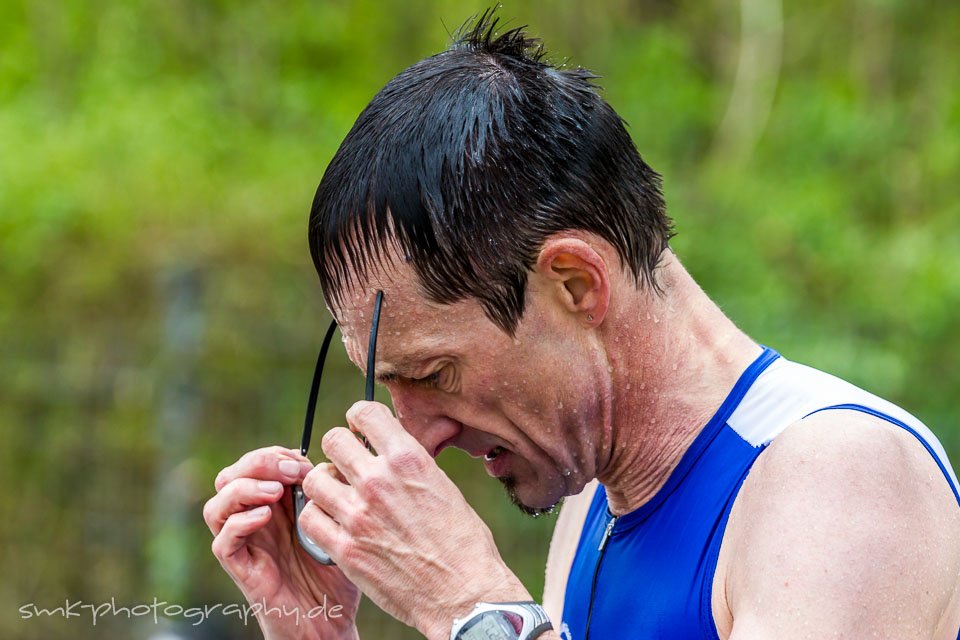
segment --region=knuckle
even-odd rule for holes
[[[407,448],[391,453],[388,457],[388,462],[398,473],[405,474],[418,475],[423,473],[427,470],[430,459],[424,450],[405,449]]]
[[[392,486],[387,477],[381,473],[377,472],[370,472],[358,480],[356,489],[359,493],[369,499],[375,500],[380,499],[390,494]]]
[[[319,492],[322,480],[319,473],[314,469],[309,472],[303,479],[301,486],[308,498],[311,497]]]
[[[339,519],[341,527],[348,531],[355,531],[362,527],[366,514],[366,510],[362,505],[358,505],[351,508],[344,510]]]
[[[342,444],[344,442],[343,438],[348,437],[353,437],[351,433],[346,429],[342,427],[335,427],[326,432],[323,436],[321,442],[321,448],[326,452],[333,450],[337,450]]]
[[[233,466],[236,475],[259,478],[273,477],[276,473],[276,465],[281,454],[278,447],[268,447],[258,449],[245,453]]]
[[[245,452],[232,466],[227,468],[240,468],[248,464],[251,459],[256,455],[259,450]]]
[[[276,455],[265,450],[258,450],[251,459],[248,474],[254,477],[263,477],[271,466],[276,467]]]
[[[215,478],[214,485],[216,491],[220,491],[228,484],[232,477],[234,470],[235,464],[222,468]]]
[[[204,520],[209,526],[213,526],[216,522],[215,515],[216,507],[215,502],[216,496],[214,496],[205,503],[202,511]]]
[[[376,417],[380,412],[380,405],[374,402],[364,401],[359,401],[351,406],[348,411],[347,416],[351,423],[357,423],[362,424],[368,422]]]
[[[304,529],[309,529],[311,524],[315,518],[314,510],[315,506],[308,503],[308,508],[304,508],[300,514],[295,524]]]
[[[225,541],[222,534],[215,537],[211,544],[211,551],[216,558],[222,562],[226,556]]]

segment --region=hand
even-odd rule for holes
[[[531,599],[528,592],[503,562],[487,526],[469,506],[459,490],[414,437],[410,436],[382,403],[357,402],[346,415],[350,427],[366,436],[378,454],[370,453],[348,429],[336,427],[323,436],[322,447],[332,463],[320,464],[308,474],[302,487],[311,501],[301,514],[300,523],[305,532],[330,554],[342,571],[381,608],[399,620],[417,628],[429,639],[447,640],[454,618],[468,613],[478,601],[515,601]]]
[[[296,541],[293,529],[293,511],[289,485],[300,483],[313,466],[298,451],[279,447],[270,447],[249,452],[218,474],[215,483],[217,493],[204,506],[204,519],[215,537],[212,547],[214,554],[251,605],[280,609],[272,612],[258,611],[257,617],[266,638],[358,638],[354,622],[359,602],[359,591],[338,568],[321,565],[305,553]],[[325,613],[320,611],[319,606],[325,606]]]

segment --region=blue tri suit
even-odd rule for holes
[[[903,428],[917,438],[935,460],[960,503],[957,479],[939,442],[923,424],[902,409],[833,376],[785,359],[767,348],[741,376],[719,409],[699,434],[665,484],[651,500],[634,511],[615,518],[610,514],[604,487],[598,487],[587,514],[567,583],[561,633],[564,640],[607,640],[618,638],[661,640],[718,639],[710,603],[717,560],[729,513],[739,490],[756,459],[779,433],[791,424],[820,411],[843,409],[865,412]]]

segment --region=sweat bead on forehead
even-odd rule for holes
[[[464,336],[476,332],[480,323],[486,323],[488,329],[498,329],[486,318],[480,305],[474,299],[447,304],[436,303],[424,296],[414,269],[396,256],[382,262],[364,278],[351,277],[349,285],[341,292],[343,303],[331,305],[331,311],[339,324],[344,344],[351,361],[363,370],[366,366],[369,335],[377,290],[384,292],[379,325],[375,368],[378,376],[394,373],[413,377],[415,365],[432,356],[441,353],[457,353],[465,347]]]

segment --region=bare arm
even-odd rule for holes
[[[745,483],[731,516],[720,557],[723,583],[713,599],[720,630],[725,613],[730,621],[729,639],[791,638],[956,638],[960,619],[958,580],[960,573],[960,509],[948,484],[932,457],[912,435],[879,419],[850,411],[831,411],[813,416],[788,428],[760,458]]]

